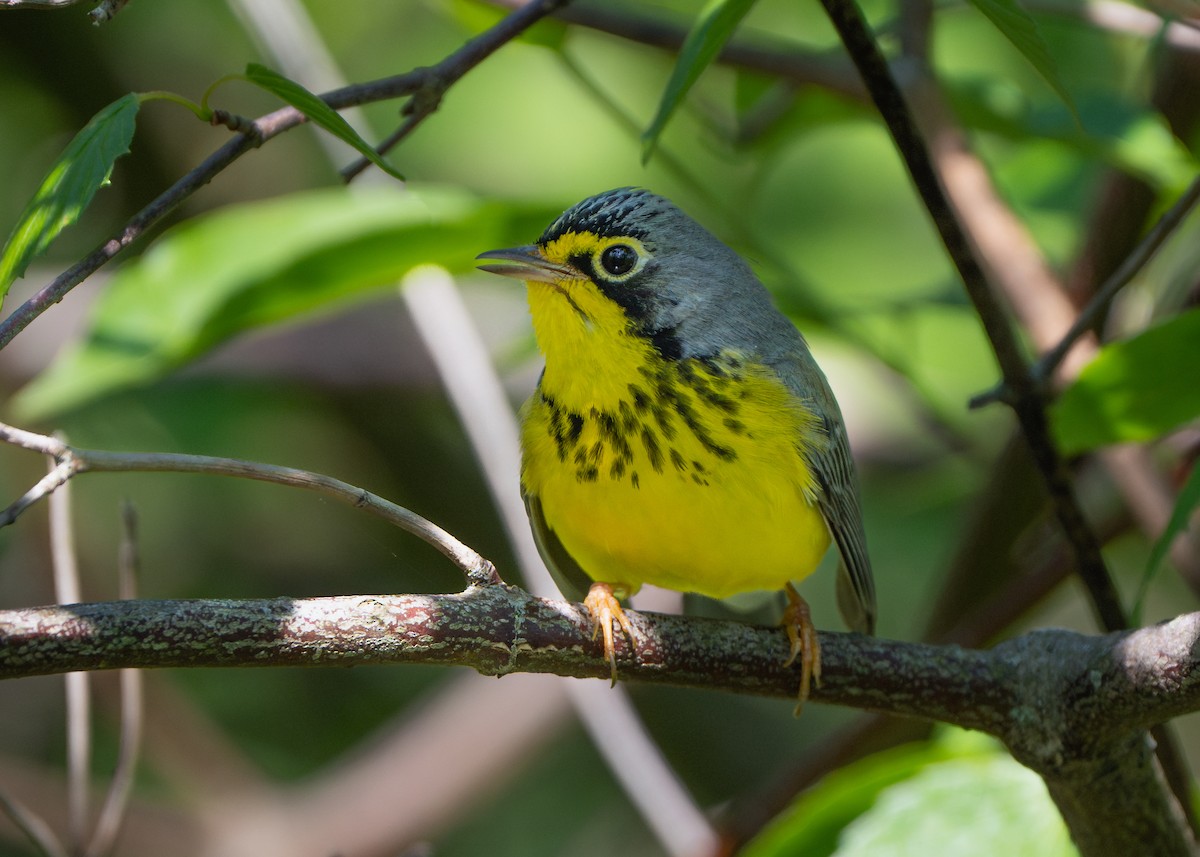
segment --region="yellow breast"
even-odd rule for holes
[[[535,328],[549,362],[538,389],[523,411],[522,490],[540,500],[546,523],[589,577],[632,593],[645,583],[718,597],[755,589],[777,589],[812,572],[829,546],[830,535],[814,500],[818,489],[801,453],[808,445],[824,443],[819,423],[767,368],[751,366],[743,356],[729,351],[709,360],[666,360],[645,340],[628,331],[617,307],[606,301],[583,312],[563,312],[564,296],[547,286],[529,290]],[[587,300],[590,290],[580,289],[574,300]]]

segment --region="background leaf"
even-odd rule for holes
[[[957,116],[970,128],[998,135],[1009,141],[1024,142],[1055,140],[1082,156],[1110,165],[1173,196],[1180,195],[1196,175],[1200,165],[1185,143],[1175,135],[1161,113],[1141,106],[1120,94],[1085,94],[1077,102],[1077,112],[1074,116],[1057,104],[1035,105],[1013,81],[973,76],[945,82]]]
[[[473,268],[473,248],[491,246],[498,213],[465,194],[436,190],[419,192],[379,187],[367,192],[324,190],[226,209],[171,231],[141,258],[121,270],[97,305],[85,340],[61,355],[49,369],[16,395],[15,408],[26,418],[40,418],[75,407],[118,390],[154,380],[243,331],[271,324],[392,284],[415,265],[432,262],[457,271]]]
[[[754,4],[754,0],[713,0],[701,11],[682,45],[676,64],[665,88],[655,115],[642,137],[642,161],[647,162],[668,121],[705,68],[710,64],[746,14]]]
[[[938,740],[876,754],[827,776],[818,786],[803,795],[743,851],[744,857],[827,857],[858,857],[885,854],[894,857],[942,854],[958,857],[991,857],[998,853],[1017,853],[1034,857],[1069,857],[1076,854],[1064,825],[1039,776],[1015,762],[994,740],[977,734],[948,729]]]
[[[1130,339],[1105,346],[1051,408],[1056,437],[1065,453],[1074,454],[1108,444],[1151,440],[1200,415],[1200,386],[1196,382],[1195,367],[1200,359],[1200,309],[1192,309]]]
[[[1063,101],[1072,113],[1077,113],[1071,96],[1061,79],[1054,59],[1033,18],[1014,0],[971,0],[972,4],[994,24],[1001,33],[1027,60]]]
[[[1180,491],[1170,518],[1166,527],[1154,544],[1147,562],[1135,601],[1133,613],[1135,623],[1140,623],[1142,610],[1150,586],[1176,537],[1187,529],[1193,513],[1200,505],[1200,467],[1193,462],[1188,479]]]
[[[42,253],[62,230],[76,222],[99,188],[108,183],[115,160],[128,152],[140,103],[136,94],[128,94],[111,103],[98,112],[74,138],[50,170],[37,191],[19,218],[0,256],[0,302],[14,279],[23,275],[32,258]]]
[[[248,81],[270,92],[302,112],[308,119],[354,148],[378,167],[402,182],[405,177],[393,167],[368,143],[361,137],[345,119],[317,96],[299,84],[258,63],[249,63],[246,68],[245,75]]]

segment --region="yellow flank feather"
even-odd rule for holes
[[[523,415],[523,491],[540,499],[546,523],[581,568],[595,580],[612,584],[618,595],[633,593],[644,583],[720,597],[754,589],[777,589],[812,572],[830,545],[830,536],[816,501],[816,484],[801,455],[806,444],[826,444],[817,421],[767,368],[753,366],[740,354],[724,351],[717,360],[666,360],[633,329],[625,312],[586,278],[527,283],[534,328],[548,366]],[[602,238],[569,232],[543,250],[546,260],[560,263],[578,254],[596,253]]]

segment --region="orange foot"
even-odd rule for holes
[[[633,646],[634,639],[632,626],[625,614],[611,584],[597,582],[592,584],[583,604],[593,618],[593,640],[598,632],[602,631],[604,639],[604,653],[611,666],[612,684],[616,684],[617,674],[614,644],[613,621],[617,621]]]
[[[812,622],[809,605],[789,582],[785,588],[789,604],[785,611],[782,621],[790,643],[790,654],[783,666],[791,666],[800,655],[801,675],[800,686],[795,714],[799,715],[809,696],[810,686],[814,681],[819,688],[821,671],[820,658],[820,646],[815,627]]]

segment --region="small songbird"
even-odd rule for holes
[[[737,254],[671,202],[642,189],[623,188],[590,197],[561,214],[533,245],[482,253],[483,270],[523,280],[545,369],[521,415],[522,491],[540,553],[566,595],[587,593],[584,602],[604,640],[604,652],[617,679],[613,621],[633,640],[632,627],[619,602],[647,584],[720,598],[752,590],[787,589],[790,605],[783,620],[792,647],[788,663],[801,656],[800,702],[820,675],[819,645],[807,606],[791,584],[813,573],[833,539],[841,554],[837,602],[849,627],[872,634],[877,610],[855,472],[840,409],[803,336],[775,307],[760,280]]]

